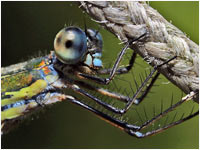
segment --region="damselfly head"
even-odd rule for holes
[[[67,27],[58,32],[55,38],[54,43],[54,47],[57,58],[63,63],[66,64],[75,64],[78,62],[83,61],[87,52],[87,39],[86,35],[80,28],[76,27]]]
[[[80,29],[81,28],[75,27],[67,27],[58,32],[56,36],[54,41],[54,45],[55,53],[59,61],[65,64],[75,64],[79,62],[83,62],[83,63],[91,68],[96,69],[101,68],[102,66],[101,55],[102,57],[102,50],[103,42],[101,34],[96,30],[90,29],[85,30],[85,32]]]

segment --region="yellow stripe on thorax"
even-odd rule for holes
[[[47,86],[47,82],[45,80],[39,79],[29,86],[21,89],[19,91],[11,92],[5,92],[5,95],[9,95],[12,97],[8,98],[2,99],[1,104],[1,106],[8,105],[6,104],[11,104],[23,99],[26,100],[24,99],[29,99],[43,91]]]
[[[22,115],[29,109],[36,107],[38,105],[37,103],[33,101],[34,102],[31,102],[28,104],[17,107],[14,107],[1,112],[1,121],[5,120],[6,119],[13,119]]]

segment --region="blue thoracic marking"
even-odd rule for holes
[[[96,58],[94,58],[93,63],[95,67],[102,67],[102,61],[100,59]]]
[[[88,66],[92,65],[92,58],[90,54],[88,54],[84,63],[88,65]]]
[[[95,57],[101,57],[103,55],[100,53],[96,53],[91,56]]]

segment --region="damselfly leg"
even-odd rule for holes
[[[126,104],[125,108],[121,109],[119,109],[93,96],[81,89],[77,86],[71,86],[72,89],[76,92],[88,97],[89,98],[93,100],[107,109],[115,113],[122,114],[124,114],[132,105],[133,104],[139,104],[146,96],[151,88],[158,77],[159,73],[156,73],[156,74],[153,78],[152,77],[157,70],[160,67],[168,63],[174,59],[176,58],[176,56],[171,59],[167,61],[162,64],[155,66],[148,76],[138,89],[137,89],[136,93],[134,93],[132,98],[125,98],[129,101]],[[144,91],[142,95],[137,99],[138,96],[141,92],[144,87],[145,87],[147,88]],[[152,79],[150,83],[147,87],[146,86],[146,85],[151,78]],[[122,94],[121,98],[122,97],[121,99],[125,97]]]
[[[92,112],[104,120],[121,129],[129,134],[138,138],[143,138],[145,137],[154,135],[163,131],[174,126],[179,124],[192,118],[198,115],[199,113],[199,111],[192,113],[186,117],[182,118],[177,121],[171,123],[160,128],[150,131],[151,132],[142,133],[141,130],[152,124],[154,122],[159,119],[166,114],[174,109],[178,106],[194,97],[196,93],[192,92],[183,98],[178,102],[167,109],[163,112],[159,114],[150,120],[149,120],[141,125],[142,126],[133,125],[135,124],[130,124],[126,122],[116,119],[88,105],[74,98],[68,98],[67,100],[88,110]]]

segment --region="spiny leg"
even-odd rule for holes
[[[190,115],[175,122],[173,122],[161,128],[154,130],[150,132],[144,133],[138,132],[148,126],[165,115],[169,112],[173,110],[184,102],[188,101],[188,100],[193,98],[197,93],[193,92],[192,92],[186,96],[180,101],[173,105],[169,108],[152,119],[144,123],[143,125],[139,126],[129,124],[120,120],[116,119],[93,108],[77,100],[70,96],[65,97],[72,102],[81,106],[93,112],[99,116],[107,121],[123,130],[133,136],[135,136],[139,138],[143,138],[144,137],[153,135],[163,131],[169,128],[179,124],[196,116],[197,114],[198,116],[198,112],[195,113]],[[66,87],[68,86],[62,83],[63,84],[58,84],[62,86],[60,87],[66,86]]]
[[[85,88],[94,90],[104,95],[107,95],[112,97],[123,101],[126,102],[130,101],[130,98],[126,96],[119,94],[111,92],[108,91],[102,88],[95,87],[84,82],[80,81],[73,81],[77,84],[84,86]],[[92,99],[101,105],[102,105],[106,108],[116,113],[120,113],[120,110],[101,100],[91,95],[85,91],[79,88],[79,87],[75,85],[71,87],[75,92],[81,93],[81,94],[86,96]],[[69,85],[70,87],[69,82],[67,87],[67,82],[66,82],[62,79],[63,80],[58,80],[57,82],[53,84],[52,88],[60,89],[64,88],[68,88]],[[153,83],[157,77],[156,75],[156,78],[153,78],[151,83],[149,85],[145,90],[141,97],[140,98],[135,100],[136,103],[134,104],[137,104],[143,100],[149,91],[153,84]]]
[[[81,89],[76,85],[68,85],[72,90],[89,98],[93,100],[107,109],[115,113],[117,113],[121,114],[125,113],[123,109],[119,109],[105,102],[90,94],[82,89]],[[78,81],[75,82],[89,89],[95,90],[96,91],[104,95],[107,95],[114,98],[121,100],[125,102],[129,102],[126,104],[128,105],[131,99],[132,98],[123,95],[111,92],[108,91],[101,88],[98,88],[90,85],[84,82]],[[160,73],[157,73],[152,80],[152,81],[147,87],[141,96],[133,102],[133,103],[138,105],[146,96],[153,85],[153,84],[157,78],[159,74]]]
[[[73,103],[82,107],[85,109],[90,111],[91,112],[92,112],[98,116],[102,119],[110,123],[115,126],[120,128],[121,129],[125,130],[127,128],[134,130],[138,130],[139,128],[139,126],[132,125],[117,119],[110,116],[90,106],[85,103],[78,100],[72,97],[73,98],[68,98],[66,99]]]
[[[128,102],[130,99],[130,97],[123,95],[118,93],[112,92],[107,89],[96,87],[85,82],[81,81],[74,81],[74,83],[80,85],[80,86],[88,89],[99,93],[103,95],[111,97],[119,100],[123,102]]]
[[[145,33],[143,34],[139,37],[135,39],[133,39],[127,42],[127,43],[123,49],[121,51],[118,56],[117,60],[116,60],[114,65],[111,71],[110,70],[110,74],[108,78],[102,78],[98,77],[85,74],[80,73],[79,75],[83,77],[88,79],[93,80],[102,84],[109,84],[110,82],[113,78],[118,68],[120,62],[123,56],[130,45],[134,43],[132,42],[136,42],[140,39],[142,38],[147,34]]]
[[[95,97],[81,89],[77,86],[75,86],[75,85],[71,87],[73,90],[77,92],[82,94],[82,95],[86,96],[95,101],[99,104],[106,108],[107,109],[115,113],[122,114],[123,114],[131,107],[134,102],[136,102],[137,105],[138,103],[137,98],[139,94],[148,82],[152,77],[153,75],[156,71],[158,67],[162,67],[161,66],[166,64],[172,60],[176,58],[176,56],[163,63],[159,65],[155,66],[154,67],[152,71],[151,71],[149,75],[141,85],[133,96],[132,99],[129,100],[125,107],[126,108],[120,109],[119,109]],[[140,100],[138,101],[140,102],[144,99],[147,94],[155,81],[156,80],[153,80],[157,78],[159,74],[156,74],[152,80],[152,85],[150,82],[150,85],[146,87],[147,92],[144,92],[144,95],[142,95]]]
[[[139,104],[142,102],[149,92],[153,86],[155,82],[158,78],[160,74],[158,71],[156,74],[152,79],[150,83],[142,93],[142,95],[138,98],[134,100],[134,104],[138,105]]]
[[[174,126],[182,123],[190,119],[195,117],[195,116],[199,115],[199,111],[198,111],[193,114],[179,120],[171,123],[161,128],[159,128],[155,130],[149,132],[143,133],[136,131],[135,131],[131,129],[128,131],[129,134],[133,136],[136,136],[138,138],[143,138],[149,136],[151,136],[164,131],[165,130]]]
[[[156,71],[158,68],[168,63],[177,57],[178,56],[175,56],[170,59],[159,65],[154,66],[153,70],[151,71],[149,75],[137,90],[133,97],[132,98],[127,104],[124,109],[120,110],[120,114],[121,112],[122,114],[126,112],[131,106],[134,102],[139,94],[145,86]],[[155,78],[158,76],[154,76]],[[153,79],[152,81],[154,82]],[[147,89],[148,91],[148,86]]]
[[[93,98],[95,96],[90,95],[90,94],[83,90],[80,91],[76,89],[81,89],[77,86],[80,85],[82,87],[83,87],[90,90],[95,91],[103,95],[115,98],[116,99],[121,100],[123,102],[128,102],[130,99],[130,97],[123,95],[118,93],[112,92],[106,89],[97,87],[89,84],[83,81],[75,80],[73,80],[73,81],[68,78],[70,77],[64,78],[66,77],[62,77],[59,81],[55,82],[58,84],[52,85],[55,87],[59,89],[66,88],[71,88],[76,92],[80,93],[83,92],[82,94],[86,96],[89,95],[91,96],[88,96]],[[82,79],[81,77],[76,74],[75,74],[78,78]],[[74,84],[74,86],[71,85]],[[72,88],[73,87],[75,88]],[[86,94],[83,94],[84,93]]]
[[[161,132],[169,128],[179,124],[196,116],[199,114],[199,111],[195,112],[194,114],[190,114],[190,115],[175,122],[169,124],[161,128],[154,130],[150,132],[144,133],[139,132],[142,128],[142,126],[139,126],[131,124],[128,123],[112,117],[92,107],[88,105],[83,102],[81,102],[78,100],[72,97],[69,97],[66,99],[73,103],[80,106],[89,111],[92,112],[98,116],[102,119],[114,126],[117,127],[131,135],[137,137],[137,138],[141,138],[153,135]],[[186,102],[188,100],[187,98]]]
[[[101,88],[95,87],[91,85],[86,83],[86,82],[74,80],[73,82],[76,84],[77,84],[90,90],[92,90],[100,93],[104,95],[112,97],[120,100],[124,102],[127,102],[131,100],[132,99],[128,96],[125,96],[121,94],[116,93],[108,91],[108,90]],[[133,101],[134,104],[138,105],[147,95],[150,90],[153,86],[153,85],[158,77],[160,73],[157,72],[155,76],[152,79],[150,83],[145,89],[142,93],[142,95],[138,98]],[[92,99],[96,101],[100,104],[104,106],[104,104],[106,108],[110,106],[106,106],[110,104],[108,104],[104,102],[99,102],[102,101],[98,99],[91,95],[85,91],[81,90],[84,94],[83,95],[87,96]],[[111,110],[111,111],[120,113],[119,110],[115,110],[111,109],[113,108],[112,106],[110,110]],[[80,74],[78,73],[74,74],[79,78],[82,79],[82,77],[78,75]],[[77,90],[73,90],[76,92],[80,93],[81,92]]]
[[[192,99],[197,93],[193,92],[191,92],[191,93],[182,98],[181,100],[173,105],[171,103],[171,106],[167,109],[164,111],[161,110],[161,113],[154,117],[152,119],[145,122],[140,126],[140,130],[144,129],[145,128],[161,118],[162,117],[163,117],[168,114],[168,113],[172,111],[179,106],[185,102]]]
[[[104,107],[105,108],[115,113],[120,113],[118,109],[111,105],[103,101],[92,95],[80,88],[76,85],[70,85],[72,86],[69,85],[72,90],[76,92],[89,98],[93,100]]]

